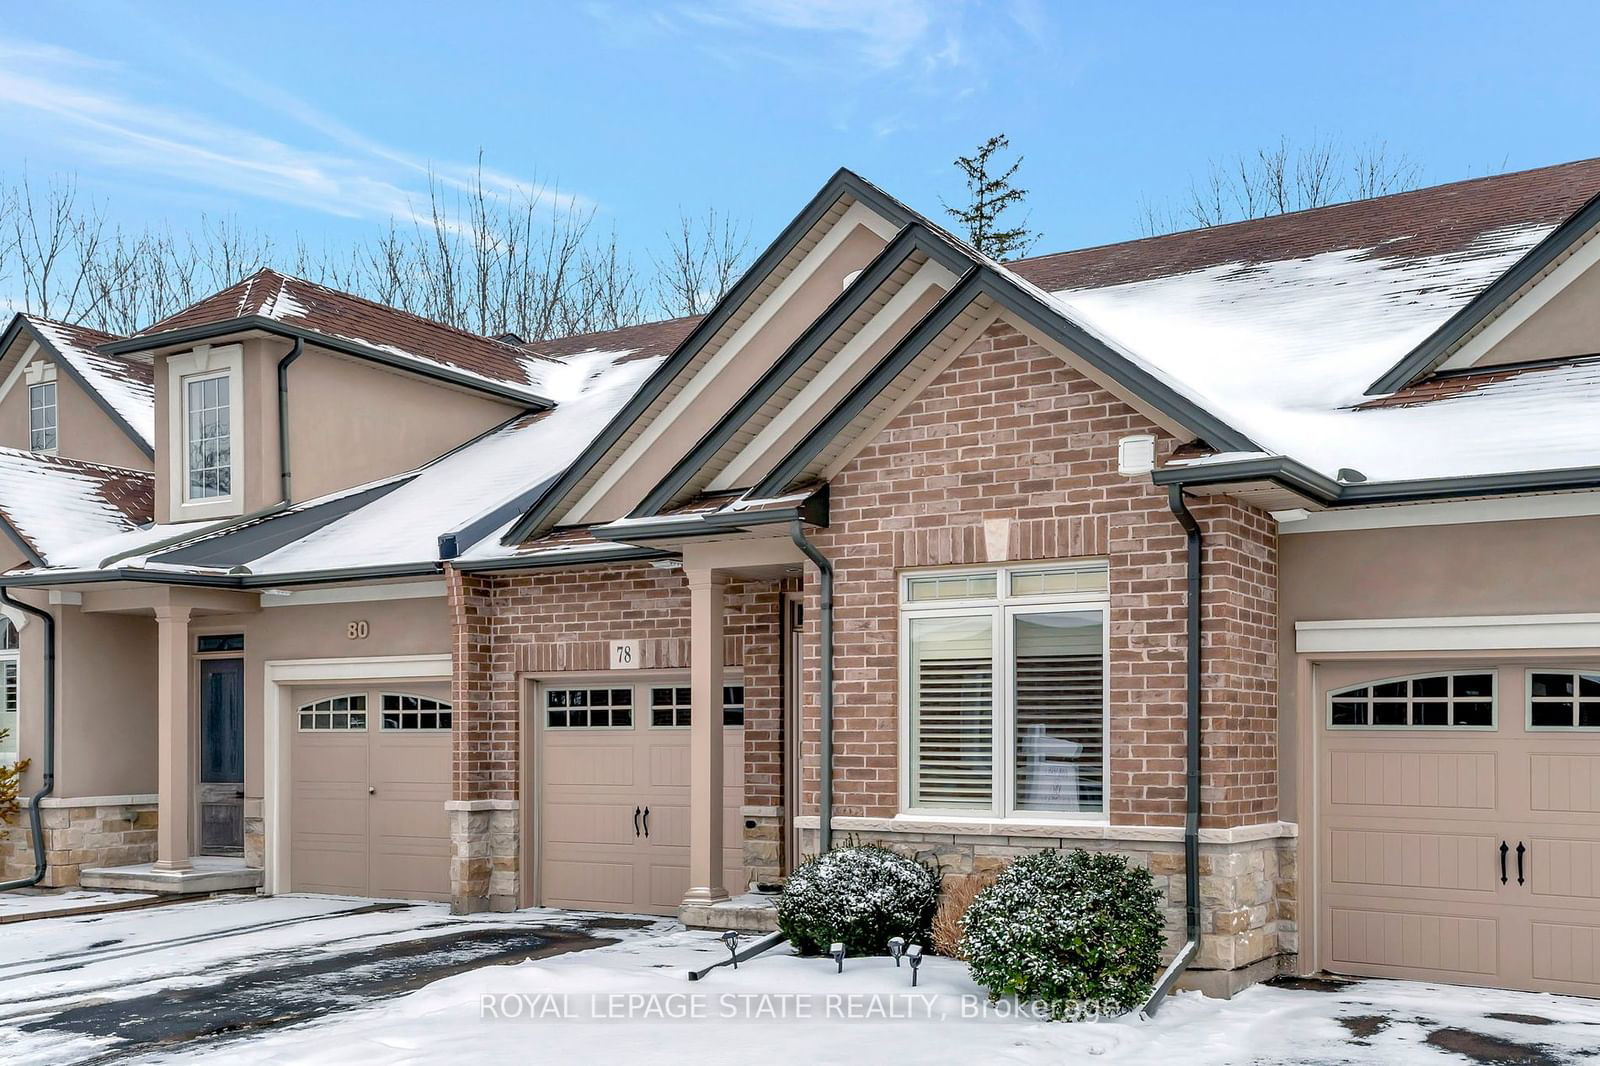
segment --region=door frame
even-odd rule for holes
[[[297,686],[356,682],[367,684],[452,681],[452,657],[449,653],[426,655],[276,660],[263,663],[264,685],[264,768],[263,791],[264,842],[264,894],[288,891],[291,881],[289,842],[291,782],[290,754],[293,744],[294,710],[291,690]]]
[[[1296,652],[1295,708],[1292,717],[1295,729],[1297,819],[1302,829],[1297,838],[1297,971],[1305,977],[1325,970],[1325,960],[1321,957],[1320,924],[1321,891],[1319,843],[1322,827],[1319,816],[1322,703],[1316,696],[1321,684],[1319,666],[1353,662],[1432,663],[1448,666],[1485,663],[1501,666],[1519,663],[1560,662],[1596,656],[1595,648],[1518,648],[1492,647],[1440,650],[1391,649],[1375,640],[1363,650]],[[1515,713],[1521,716],[1522,687],[1514,684],[1498,691],[1497,721],[1505,721],[1504,700],[1508,691],[1520,704]]]
[[[244,840],[244,807],[246,802],[247,736],[246,680],[248,668],[245,650],[220,652],[193,653],[192,670],[193,694],[193,750],[195,754],[193,770],[191,813],[191,837],[196,855],[242,855]],[[240,779],[238,783],[238,797],[240,812],[240,839],[238,848],[206,850],[204,843],[204,824],[203,809],[208,801],[208,790],[216,788],[219,783],[209,783],[202,780],[205,737],[205,708],[204,663],[234,660],[239,663],[240,733]]]

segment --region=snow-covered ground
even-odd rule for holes
[[[152,898],[148,894],[121,892],[102,892],[77,889],[55,892],[0,892],[0,919],[9,919],[19,916],[85,908],[103,907]]]
[[[1091,1061],[1124,1064],[1354,1063],[1585,1062],[1600,1042],[1600,1006],[1585,1000],[1392,982],[1359,982],[1335,991],[1255,987],[1226,1003],[1191,994],[1178,995],[1154,1020],[1127,1019],[1072,1024],[1043,1022],[988,1003],[958,962],[929,957],[913,990],[910,969],[883,958],[851,960],[841,976],[831,960],[799,959],[782,950],[691,984],[686,972],[725,955],[710,934],[677,932],[511,967],[486,967],[441,981],[393,1002],[235,1044],[168,1056],[160,1060],[244,1064],[391,1064],[512,1061],[583,1062],[602,1054],[606,1061],[650,1064],[694,1061],[703,1063],[1034,1064]]]

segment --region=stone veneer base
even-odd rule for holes
[[[508,912],[517,909],[520,883],[520,838],[519,805],[511,800],[485,800],[481,801],[449,801],[446,805],[450,823],[452,907],[453,913]]]
[[[41,805],[41,822],[44,835],[47,867],[43,887],[72,887],[80,884],[80,870],[86,867],[119,867],[154,861],[159,816],[156,796],[49,797]],[[0,826],[0,876],[7,879],[32,875],[34,864],[29,814],[25,806],[12,823]]]

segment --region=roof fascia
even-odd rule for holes
[[[0,514],[0,532],[18,548],[30,564],[37,567],[43,567],[49,565],[33,545],[13,523],[7,515]]]
[[[378,348],[315,330],[292,326],[264,316],[245,316],[238,318],[130,338],[102,346],[101,350],[114,354],[185,344],[249,330],[254,330],[290,339],[298,339],[326,349],[367,360],[474,391],[491,395],[534,409],[550,409],[555,402],[536,394],[497,383],[485,378],[398,356]]]
[[[454,568],[469,573],[514,572],[644,561],[675,558],[675,553],[661,549],[619,545],[615,548],[583,553],[579,556],[523,557],[511,557],[449,564]]]
[[[1600,195],[1596,195],[1413,349],[1365,391],[1366,395],[1387,395],[1409,386],[1435,369],[1447,359],[1452,349],[1493,312],[1546,269],[1581,237],[1600,222]]]
[[[1340,483],[1324,476],[1287,457],[1271,457],[1226,463],[1158,469],[1152,476],[1154,484],[1189,486],[1231,484],[1267,480],[1313,499],[1327,507],[1337,507],[1387,503],[1423,502],[1446,499],[1600,488],[1600,467],[1588,467],[1508,472],[1493,474],[1380,482]]]
[[[918,219],[911,211],[847,169],[841,168],[791,221],[709,313],[640,388],[584,452],[516,522],[500,542],[510,546],[526,540],[542,523],[546,522],[576,484],[580,482],[717,332],[805,235],[843,195],[849,195],[900,228]]]
[[[863,307],[869,298],[913,255],[920,252],[958,275],[970,267],[970,260],[922,223],[916,221],[902,228],[857,277],[754,384],[677,465],[651,491],[630,517],[653,515],[669,505],[705,465],[752,416]]]
[[[40,330],[39,330],[20,313],[14,316],[12,324],[0,339],[0,352],[8,351],[20,331],[24,328],[42,348],[52,353],[54,364],[76,384],[129,439],[142,454],[153,460],[155,455],[153,444],[142,437],[132,426],[78,370]]]
[[[777,524],[790,524],[797,521],[820,527],[827,527],[827,497],[825,493],[817,493],[795,506],[748,513],[721,511],[689,516],[667,516],[658,520],[630,521],[622,528],[595,527],[591,531],[596,538],[630,544],[640,541],[667,540],[679,541],[704,536],[722,536],[730,533],[749,532],[756,528]]]

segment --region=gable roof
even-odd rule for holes
[[[359,297],[265,268],[247,278],[151,326],[131,338],[111,341],[105,350],[120,354],[252,328],[303,338],[324,347],[425,374],[536,406],[547,406],[548,400],[537,390],[539,356],[509,341],[487,338]]]
[[[21,333],[28,333],[129,438],[145,454],[153,457],[154,427],[153,364],[146,358],[105,353],[100,347],[120,339],[115,335],[85,327],[56,322],[32,314],[18,313],[0,339],[0,352],[8,349]]]
[[[155,478],[149,473],[8,448],[0,448],[0,527],[34,565],[47,565],[54,555],[74,545],[126,532],[152,520]]]

